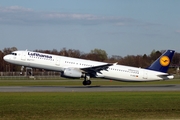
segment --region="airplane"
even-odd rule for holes
[[[62,77],[75,78],[84,78],[83,82],[81,83],[84,85],[90,85],[91,83],[90,77],[91,78],[96,77],[108,79],[118,81],[125,81],[127,82],[134,81],[138,82],[143,81],[154,81],[172,79],[174,78],[174,76],[167,73],[170,64],[173,57],[175,51],[173,50],[169,50],[165,51],[162,55],[147,68],[141,68],[122,65],[118,65],[117,63],[111,63],[99,62],[90,60],[86,60],[77,58],[68,57],[55,55],[43,53],[30,51],[26,50],[18,50],[20,51],[15,51],[10,54],[4,56],[3,59],[7,62],[14,64],[28,67],[33,68],[37,68],[54,71],[58,71],[60,72]]]

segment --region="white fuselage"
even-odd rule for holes
[[[31,67],[36,68],[46,69],[49,70],[58,71],[62,72],[63,71],[67,68],[78,68],[78,69],[107,64],[108,63],[94,61],[81,59],[68,57],[61,56],[49,54],[35,52],[25,51],[18,51],[17,50],[16,55],[9,54],[11,55],[7,55],[3,58],[7,61],[14,64]],[[106,70],[99,71],[102,73],[97,73],[98,76],[96,77],[100,77],[108,79],[124,81],[149,81],[158,80],[171,79],[174,77],[165,73],[156,71],[145,69],[133,67],[126,66],[120,65],[112,65]]]

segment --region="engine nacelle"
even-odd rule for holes
[[[82,76],[82,72],[78,69],[74,68],[66,68],[62,74],[60,75],[63,77],[77,78],[80,78]]]

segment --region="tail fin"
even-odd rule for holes
[[[157,60],[150,65],[147,69],[157,71],[166,73],[168,69],[172,59],[175,51],[173,50],[168,50],[162,54]]]

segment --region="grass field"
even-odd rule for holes
[[[61,93],[0,93],[0,119],[3,120],[47,120],[101,120],[105,119],[110,120],[116,120],[125,119],[129,120],[134,119],[180,119],[180,92],[104,92],[72,93],[65,93],[59,92]]]
[[[46,92],[10,92],[0,92],[0,120],[63,120],[119,120],[130,120],[143,119],[147,120],[152,119],[180,119],[180,91],[170,92],[165,92]],[[10,80],[6,79],[0,79],[0,86],[47,86],[82,85],[82,80],[77,79],[73,80],[69,80],[65,79],[61,80],[35,80],[23,79],[19,80],[13,79]],[[180,79],[176,79],[167,81],[145,82],[127,82],[120,82],[98,79],[94,79],[92,85],[135,85],[176,84],[180,84]]]

